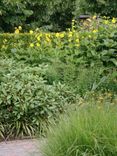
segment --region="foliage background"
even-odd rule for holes
[[[19,25],[23,26],[26,30],[32,28],[36,28],[38,27],[45,30],[55,31],[59,31],[64,30],[69,27],[70,27],[72,18],[75,18],[82,14],[93,14],[95,13],[104,16],[104,15],[112,17],[117,15],[117,5],[116,0],[112,0],[114,1],[112,2],[108,0],[63,0],[65,1],[59,0],[55,0],[57,1],[51,0],[52,1],[46,0],[24,0],[26,1],[20,0],[1,0],[0,3],[0,21],[1,19],[0,26],[0,31],[2,31],[9,32],[9,31],[13,32],[15,26],[19,26]]]

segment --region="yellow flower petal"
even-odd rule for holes
[[[30,47],[34,47],[34,44],[32,43],[30,43]]]
[[[40,47],[40,44],[38,43],[35,44],[37,45],[35,46]]]
[[[112,20],[113,25],[114,24],[115,24],[117,20],[114,18]]]
[[[15,32],[15,34],[19,34],[19,29],[16,29]]]
[[[96,29],[92,31],[94,32],[92,33],[97,33],[99,31]]]
[[[33,30],[30,30],[29,33],[32,34],[33,34]]]
[[[17,28],[20,30],[22,30],[22,27],[20,26]]]

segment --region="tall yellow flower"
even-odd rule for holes
[[[70,38],[74,35],[73,34],[71,31],[68,33],[68,37]]]
[[[113,25],[114,24],[117,22],[116,18],[113,18],[112,21]]]
[[[61,34],[57,33],[54,35],[58,38],[60,35]]]
[[[33,30],[30,30],[29,33],[32,34],[33,34]]]
[[[30,43],[30,47],[34,47],[34,44],[32,43]]]
[[[16,29],[15,32],[15,34],[19,34],[19,29]]]
[[[60,38],[64,38],[64,33],[61,33],[60,36]]]
[[[99,31],[96,29],[92,31],[94,32],[92,33],[97,33]]]
[[[22,28],[20,25],[18,28],[21,32]]]
[[[40,36],[39,37],[38,35],[37,40],[40,41]]]
[[[79,39],[76,39],[76,42],[79,43]]]
[[[38,43],[35,44],[37,45],[35,46],[40,47],[40,44]]]
[[[46,41],[49,42],[51,42],[51,39],[48,37],[46,37]]]
[[[50,37],[49,38],[52,36],[48,33],[46,33],[46,37]]]

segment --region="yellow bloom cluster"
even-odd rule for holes
[[[113,18],[112,20],[112,24],[113,22],[114,24],[117,22],[116,18]]]
[[[81,27],[78,27],[78,30],[74,30],[77,28],[75,27],[76,21],[74,20],[72,20],[72,28],[64,32],[55,32],[57,33],[43,32],[38,29],[38,28],[34,31],[35,30],[30,30],[27,32],[26,33],[22,33],[22,26],[15,27],[15,29],[14,34],[7,34],[13,36],[16,34],[16,39],[18,35],[18,39],[15,43],[15,38],[10,44],[9,41],[10,37],[6,38],[4,37],[0,44],[0,47],[3,49],[7,49],[8,47],[12,48],[13,47],[22,47],[22,46],[26,48],[30,47],[31,48],[41,48],[41,49],[50,47],[55,48],[60,48],[65,49],[66,47],[69,48],[78,48],[78,50],[81,46],[81,45],[85,43],[85,41],[89,41],[90,42],[97,39],[98,35],[100,35],[100,30],[103,34],[103,32],[106,28],[108,30],[109,27],[110,31],[117,28],[117,19],[115,18],[110,19],[105,17],[102,19],[98,21],[97,17],[95,16],[93,16],[93,17],[86,20],[84,24],[83,22]]]
[[[19,34],[22,29],[22,27],[20,25],[19,27],[15,27],[15,34]]]

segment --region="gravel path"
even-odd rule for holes
[[[13,141],[9,141],[5,143],[6,142],[1,142],[0,145],[0,156],[42,156],[40,150],[39,144],[41,144],[41,142],[39,143],[40,142],[34,139],[33,140],[31,139],[29,140],[21,140]]]

